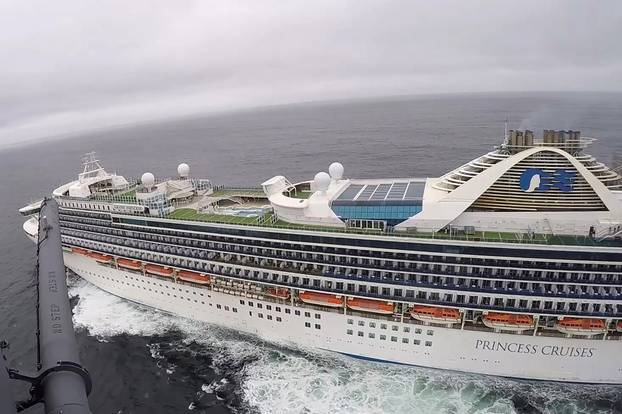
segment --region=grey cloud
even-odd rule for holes
[[[501,90],[622,90],[622,51],[621,34],[622,3],[615,1],[592,2],[588,1],[444,1],[426,2],[396,1],[121,1],[67,0],[62,2],[12,1],[0,3],[0,144],[102,126],[232,108],[312,100],[400,94]]]

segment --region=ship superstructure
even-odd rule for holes
[[[497,149],[439,178],[405,178],[364,180],[345,178],[343,165],[333,162],[328,173],[320,172],[312,180],[293,184],[282,175],[267,179],[260,187],[230,188],[214,185],[208,180],[191,178],[187,164],[178,166],[178,179],[157,180],[149,172],[136,181],[105,172],[91,154],[79,179],[52,192],[59,204],[66,266],[87,280],[113,294],[166,311],[270,338],[371,359],[511,377],[601,383],[622,383],[622,341],[622,177],[582,151],[594,140],[581,137],[577,131],[545,131],[542,140],[535,140],[532,131],[511,131]],[[28,236],[36,240],[36,217],[23,224]],[[36,202],[21,210],[24,215],[37,214]]]

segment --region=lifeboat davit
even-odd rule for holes
[[[347,305],[350,309],[354,310],[388,315],[394,313],[394,307],[392,303],[369,299],[353,298],[347,298]]]
[[[117,265],[120,267],[129,269],[134,270],[141,270],[141,262],[139,261],[127,259],[119,258],[117,260]]]
[[[80,254],[81,255],[88,256],[89,254],[88,250],[81,248],[76,247],[72,247],[71,252],[72,250],[72,253]]]
[[[314,292],[309,292],[301,291],[298,296],[301,301],[305,303],[317,305],[337,308],[343,306],[343,299],[339,296],[329,294]]]
[[[209,276],[201,273],[185,270],[179,270],[177,275],[179,279],[195,283],[202,284],[209,284],[210,280]]]
[[[289,289],[286,288],[268,287],[265,292],[267,296],[269,296],[281,299],[289,299],[290,295]]]
[[[556,325],[557,330],[568,335],[587,336],[591,336],[604,333],[606,332],[606,328],[604,320],[600,319],[582,318],[565,318],[558,321]]]
[[[88,255],[93,258],[99,263],[106,264],[110,263],[113,259],[112,256],[96,252],[90,252]]]
[[[534,328],[535,326],[534,318],[531,315],[490,312],[484,316],[482,320],[485,326],[494,329],[519,332],[525,330]]]
[[[412,318],[425,322],[449,325],[461,322],[460,312],[456,309],[430,306],[416,305],[410,309],[410,314]]]
[[[145,271],[148,273],[160,276],[168,277],[172,277],[173,273],[173,269],[171,268],[166,267],[158,265],[151,264],[147,264],[145,267]]]

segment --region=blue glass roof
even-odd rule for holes
[[[352,184],[345,189],[335,200],[336,204],[341,205],[350,204],[346,202],[358,202],[356,204],[364,204],[360,202],[376,202],[380,204],[387,201],[393,201],[422,200],[425,186],[425,182],[417,181],[397,181],[388,183],[376,184]]]

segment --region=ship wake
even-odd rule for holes
[[[188,361],[199,364],[194,370],[199,372],[208,369],[216,372],[218,377],[198,386],[194,400],[188,402],[188,409],[193,410],[209,398],[226,399],[234,412],[283,413],[432,413],[527,413],[535,412],[558,413],[601,413],[622,411],[622,398],[617,387],[550,383],[522,381],[363,361],[332,353],[273,344],[233,331],[163,313],[113,296],[78,278],[71,278],[70,295],[79,298],[73,312],[76,328],[84,330],[101,341],[114,341],[115,336],[128,335],[156,338],[148,344],[152,359],[169,376],[179,376],[177,368],[186,362],[179,355],[189,355]]]

